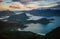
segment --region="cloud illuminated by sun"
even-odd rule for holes
[[[25,4],[25,5],[18,2],[14,2],[8,3],[4,4],[6,3],[3,4],[2,2],[0,5],[0,11],[5,10],[11,10],[9,11],[14,10],[30,10],[40,8],[45,8],[52,7],[57,5],[59,4],[53,3],[48,3],[47,5],[47,3],[43,1],[44,2],[40,1],[37,1],[39,2],[32,2],[28,4]],[[41,5],[42,5],[42,6],[41,7]]]

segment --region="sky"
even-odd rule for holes
[[[43,5],[51,3],[59,2],[60,0],[20,0],[19,2],[23,4],[27,3],[25,4],[31,4],[38,5],[38,4]],[[3,2],[12,2],[12,0],[3,0]],[[16,1],[17,1],[18,0],[16,0]],[[35,3],[36,4],[34,4],[34,3]]]
[[[59,1],[60,1],[60,0],[20,0],[19,2],[15,2],[11,3],[10,4],[18,4],[20,8],[20,10],[30,10],[40,8],[52,7],[58,5],[56,2]],[[3,0],[2,6],[3,4],[3,2],[5,6],[6,4],[8,7],[9,4],[4,2],[7,2],[12,2],[12,0]],[[25,5],[25,3],[26,3],[26,4]],[[6,9],[6,8],[5,7],[5,9]]]

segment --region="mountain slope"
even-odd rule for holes
[[[44,36],[40,35],[37,34],[32,32],[26,31],[7,31],[9,32],[4,32],[0,34],[0,38],[7,39],[44,39]]]

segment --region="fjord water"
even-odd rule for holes
[[[46,25],[42,24],[32,24],[34,23],[27,25],[30,26],[24,29],[26,31],[31,31],[35,33],[47,34],[47,33],[51,31],[57,27],[60,27],[60,17],[59,16],[56,16],[52,17],[44,17],[47,18],[51,18],[56,20],[52,21],[53,22]],[[35,19],[36,19],[36,18],[35,17]]]

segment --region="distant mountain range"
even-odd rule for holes
[[[36,16],[60,16],[60,5],[56,5],[58,6],[48,8],[46,9],[35,9],[27,12],[29,13]],[[54,10],[54,8],[55,8],[55,9]]]

